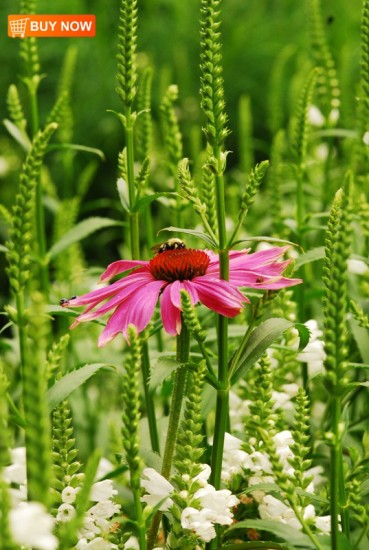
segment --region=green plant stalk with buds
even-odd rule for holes
[[[177,337],[177,347],[176,358],[179,365],[174,375],[173,388],[169,416],[168,426],[161,471],[161,475],[167,479],[169,479],[171,472],[177,438],[183,400],[186,386],[187,370],[186,364],[188,363],[190,347],[190,334],[185,324],[182,319],[182,327],[181,332]],[[160,522],[161,516],[159,512],[154,516],[148,537],[148,550],[152,550],[154,546],[156,537]]]
[[[125,365],[125,372],[122,379],[122,393],[123,411],[122,418],[123,422],[122,427],[122,442],[125,453],[125,457],[130,473],[130,483],[134,498],[135,516],[135,522],[137,527],[140,550],[146,550],[146,527],[143,512],[141,497],[140,477],[141,473],[141,462],[139,454],[139,438],[138,434],[140,415],[139,407],[140,405],[138,379],[141,361],[141,356],[140,341],[135,327],[131,324],[128,328],[128,336],[130,343],[130,348],[129,357]]]
[[[132,110],[132,106],[136,93],[136,85],[137,75],[135,57],[137,42],[137,0],[121,0],[119,24],[118,67],[118,84],[117,92],[123,103],[124,113],[119,117],[123,125],[126,141],[126,171],[128,187],[130,212],[129,212],[131,256],[135,259],[140,258],[139,221],[139,213],[135,208],[140,190],[136,191],[136,183],[134,171],[134,126],[137,116]],[[149,388],[148,382],[150,374],[149,355],[147,351],[147,342],[143,341],[142,368],[143,382],[152,449],[159,453],[159,440],[153,398]]]
[[[332,548],[339,548],[340,529],[339,524],[339,518],[341,514],[343,531],[349,538],[349,519],[345,501],[342,447],[342,441],[344,430],[342,415],[342,399],[349,381],[346,375],[347,367],[347,329],[346,325],[347,303],[347,263],[350,253],[351,238],[350,227],[351,209],[350,204],[351,186],[350,175],[346,183],[346,189],[341,189],[336,193],[328,222],[325,246],[325,257],[323,269],[324,295],[324,336],[326,356],[324,365],[326,370],[325,383],[328,390],[331,395],[331,430],[327,435],[327,441],[331,448],[331,465],[330,488]]]
[[[220,0],[201,0],[201,52],[200,59],[201,81],[201,106],[207,122],[203,130],[211,152],[209,156],[209,165],[214,174],[218,231],[219,238],[218,243],[220,263],[220,278],[227,280],[229,276],[229,255],[227,247],[224,174],[226,158],[226,154],[223,149],[225,139],[229,132],[226,127],[227,119],[225,107],[221,59],[220,26]],[[228,357],[228,318],[218,315],[218,379],[220,387],[217,392],[215,428],[211,466],[212,468],[211,483],[218,489],[220,485],[225,430],[228,422],[229,406]]]

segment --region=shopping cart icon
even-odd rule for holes
[[[9,20],[10,26],[11,36],[14,38],[18,36],[19,37],[24,38],[26,33],[27,21],[31,18],[21,18],[23,19],[18,19],[10,21]]]

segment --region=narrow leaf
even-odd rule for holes
[[[121,222],[109,218],[95,217],[91,217],[80,222],[72,229],[63,235],[61,239],[54,244],[49,250],[47,255],[49,260],[53,259],[66,249],[73,244],[82,240],[93,233],[101,229],[114,226],[122,226]]]
[[[29,138],[25,132],[21,130],[11,121],[7,119],[3,120],[4,125],[9,133],[22,148],[27,152],[28,152],[31,147],[31,142]]]
[[[272,318],[262,323],[254,330],[238,360],[237,364],[233,365],[233,358],[231,359],[230,366],[233,373],[234,373],[231,379],[231,385],[235,384],[238,380],[244,376],[251,366],[255,364],[275,340],[282,335],[284,331],[293,326],[293,323],[283,318]]]
[[[188,234],[200,239],[204,241],[209,244],[212,248],[216,248],[217,247],[217,243],[211,238],[211,236],[200,231],[194,230],[185,229],[171,226],[169,227],[163,228],[163,229],[159,231],[159,233],[163,231],[168,231],[172,232]]]
[[[112,370],[116,367],[105,363],[95,363],[93,364],[89,364],[68,373],[56,382],[48,391],[48,397],[50,409],[51,410],[65,399],[76,389],[84,383],[98,371],[101,369],[107,369]]]
[[[278,521],[273,521],[257,519],[249,519],[238,522],[226,530],[226,534],[239,529],[248,529],[253,528],[259,531],[267,531],[287,541],[293,541],[294,547],[298,547],[306,549],[315,548],[315,546],[311,541],[307,535],[289,525],[284,524]]]
[[[140,210],[148,205],[152,202],[159,199],[159,198],[166,197],[174,198],[178,196],[178,193],[172,192],[157,192],[143,197],[138,201],[133,209],[134,213]]]
[[[48,146],[47,151],[48,152],[56,150],[71,150],[84,152],[96,155],[102,160],[105,161],[105,156],[103,152],[99,149],[82,145],[77,144],[65,143],[61,143],[59,144],[55,143]]]
[[[303,265],[316,261],[323,259],[325,256],[325,251],[324,247],[319,247],[312,249],[298,257],[295,262],[295,266],[296,270]]]

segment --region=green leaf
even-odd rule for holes
[[[176,359],[175,354],[170,355],[167,353],[165,354],[161,354],[153,358],[151,362],[151,372],[149,384],[151,390],[160,385],[167,378],[181,365]]]
[[[298,351],[302,351],[307,345],[309,343],[310,337],[311,334],[309,329],[307,328],[305,324],[299,323],[294,323],[294,328],[296,328],[299,334],[299,344]]]
[[[240,529],[247,529],[254,528],[260,531],[268,531],[288,542],[293,541],[293,547],[300,547],[305,549],[316,548],[307,535],[289,525],[284,524],[278,521],[273,521],[257,519],[248,519],[239,522],[230,527],[226,532],[226,535],[233,531]]]
[[[53,259],[66,249],[73,244],[82,240],[93,233],[104,228],[116,226],[122,226],[121,222],[108,218],[96,217],[92,217],[84,220],[79,223],[73,228],[62,236],[60,240],[55,243],[48,251],[47,256],[49,261]]]
[[[292,246],[301,248],[299,244],[293,242],[288,240],[271,237],[263,236],[258,236],[256,237],[249,237],[245,239],[239,240],[232,243],[232,247],[242,243],[249,242],[264,242],[290,245]]]
[[[105,156],[103,152],[99,149],[82,145],[77,144],[65,143],[55,143],[48,146],[47,151],[48,152],[56,150],[71,150],[84,152],[96,155],[103,161],[105,161]]]
[[[178,193],[174,192],[157,192],[143,197],[137,202],[132,211],[136,212],[140,210],[148,205],[152,202],[162,197],[168,197],[173,198],[178,196]]]
[[[8,248],[4,245],[0,244],[0,252],[8,253],[6,252],[8,252]]]
[[[325,255],[325,251],[324,247],[316,247],[318,248],[314,248],[303,254],[298,257],[295,262],[295,266],[296,270],[303,265],[316,261],[323,259]]]
[[[293,546],[281,543],[274,542],[268,541],[250,541],[248,542],[244,542],[233,544],[228,544],[224,546],[224,550],[255,550],[263,548],[267,550],[293,550],[294,548]]]
[[[18,128],[11,120],[5,119],[3,121],[4,125],[9,133],[22,148],[27,152],[28,152],[31,147],[31,142],[27,134],[23,131]]]
[[[237,356],[238,352],[231,358],[230,365],[230,372],[234,372],[231,379],[231,385],[235,384],[239,379],[243,377],[246,373],[260,358],[276,339],[280,337],[284,331],[294,326],[292,322],[282,318],[273,318],[267,320],[258,326],[252,333],[246,344],[245,345],[242,341],[241,346],[245,346],[238,359],[237,364],[233,364],[234,358]]]
[[[92,364],[87,364],[80,368],[67,373],[67,374],[60,379],[56,381],[54,385],[49,388],[48,393],[48,397],[50,409],[51,410],[65,399],[76,389],[84,383],[98,371],[102,369],[116,370],[115,366],[104,363],[94,363]]]
[[[209,244],[212,248],[217,248],[217,243],[213,240],[211,236],[200,231],[194,230],[185,229],[171,226],[162,229],[157,233],[161,233],[163,231],[168,231],[172,232],[188,234],[200,239],[204,241]]]

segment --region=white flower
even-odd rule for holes
[[[97,519],[106,519],[110,518],[114,515],[120,511],[120,505],[116,504],[110,500],[105,500],[99,502],[88,510],[88,515],[96,520]]]
[[[79,531],[81,537],[85,538],[89,540],[93,539],[95,536],[101,534],[100,528],[96,525],[93,518],[86,515],[83,521],[83,525]]]
[[[270,495],[266,495],[259,506],[259,512],[261,519],[276,521],[280,522],[300,530],[302,527],[293,510],[279,500]],[[315,510],[314,506],[310,504],[302,510],[302,515],[305,520],[310,520],[315,518]]]
[[[159,502],[163,501],[159,509],[161,511],[166,511],[173,505],[173,501],[168,496],[174,491],[174,487],[165,478],[152,468],[147,468],[143,470],[143,477],[141,480],[141,484],[144,488],[147,494],[146,494],[140,499],[150,505],[148,506],[154,507],[159,504]]]
[[[9,483],[25,484],[27,476],[26,469],[26,451],[25,447],[19,447],[10,450],[12,464],[4,468],[3,473],[3,479]]]
[[[99,460],[99,464],[97,470],[95,479],[99,479],[104,477],[109,473],[115,469],[114,465],[107,459],[103,457]]]
[[[293,510],[284,504],[284,503],[270,495],[266,495],[259,506],[259,510],[260,518],[265,520],[278,521],[285,524],[297,529],[301,528],[300,522],[297,519]]]
[[[311,105],[308,110],[307,118],[309,123],[313,126],[321,127],[324,126],[325,121],[325,117],[324,116],[321,112],[319,108],[314,105]]]
[[[231,508],[239,503],[238,497],[234,496],[228,489],[217,490],[210,484],[205,487],[198,490],[194,495],[194,499],[199,499],[203,509],[207,509],[207,516],[210,521],[223,525],[230,525],[233,520],[233,513]]]
[[[330,533],[331,529],[331,517],[332,516],[328,515],[326,516],[316,517],[315,520],[315,526],[321,531],[325,533]]]
[[[369,146],[369,133],[368,131],[364,133],[362,140],[365,145]]]
[[[208,542],[213,539],[216,535],[215,529],[212,523],[207,516],[207,510],[198,510],[192,507],[187,507],[182,511],[181,518],[181,524],[183,528],[193,531],[199,538],[205,542]]]
[[[368,266],[364,261],[355,259],[349,259],[348,262],[348,269],[350,273],[358,275],[362,275],[368,271]]]
[[[56,521],[59,522],[66,522],[70,521],[71,518],[73,518],[76,512],[75,508],[72,505],[67,503],[64,503],[59,506],[56,517]]]
[[[28,546],[40,550],[55,550],[58,545],[58,540],[52,533],[55,521],[46,511],[42,504],[35,502],[25,502],[19,504],[16,508],[12,509],[9,514],[9,521],[11,534],[14,542],[22,546]]]
[[[242,472],[244,468],[252,469],[253,465],[250,455],[241,449],[243,442],[237,438],[228,433],[225,433],[222,472],[221,476],[223,481],[228,481],[235,475]]]
[[[108,479],[105,480],[101,481],[93,484],[91,489],[90,500],[94,502],[99,502],[103,500],[106,500],[111,498],[119,492],[113,489],[113,482]]]
[[[139,542],[137,538],[133,536],[131,536],[126,542],[123,547],[124,549],[125,550],[140,550]]]
[[[234,392],[230,390],[229,398],[230,416],[232,431],[243,432],[243,418],[249,415],[249,410],[250,400],[246,400],[242,399]]]
[[[75,500],[78,489],[71,486],[66,486],[63,490],[61,494],[62,501],[63,503],[72,504]]]
[[[117,548],[117,546],[104,539],[100,537],[98,537],[90,541],[88,541],[84,538],[80,539],[77,544],[76,546],[76,550],[110,550],[113,548]]]
[[[311,378],[322,371],[325,358],[324,343],[322,340],[322,331],[318,327],[316,320],[310,320],[305,323],[310,332],[310,338],[309,342],[302,352],[297,355],[297,359],[308,364],[309,375]]]
[[[202,468],[199,474],[193,478],[193,481],[198,481],[202,486],[206,486],[207,485],[207,481],[209,478],[211,474],[211,468],[208,464],[205,464],[201,465],[201,469]]]
[[[272,392],[272,399],[274,402],[273,409],[280,408],[285,409],[294,409],[292,404],[291,399],[297,395],[298,389],[298,385],[294,383],[289,383],[291,384],[286,384],[282,386],[282,390],[281,392],[274,390]]]

